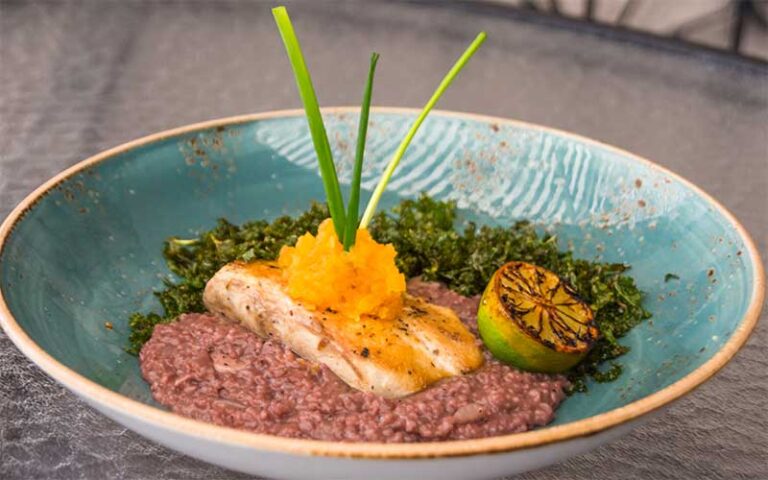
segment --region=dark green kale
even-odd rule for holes
[[[506,262],[513,260],[524,261],[549,269],[571,284],[579,295],[593,309],[601,337],[585,359],[569,373],[573,391],[585,391],[585,378],[590,377],[599,382],[613,381],[621,374],[621,365],[613,362],[606,371],[600,366],[626,353],[629,349],[618,342],[629,330],[651,316],[642,306],[643,294],[636,286],[632,278],[623,274],[630,268],[623,264],[613,264],[574,259],[571,252],[558,250],[555,236],[538,234],[529,222],[518,222],[512,228],[480,226],[467,222],[461,231],[456,230],[457,213],[455,203],[436,201],[424,195],[417,200],[406,200],[393,209],[394,215],[379,212],[370,226],[371,233],[379,242],[392,242],[398,252],[397,265],[407,277],[421,275],[423,279],[443,282],[450,288],[464,295],[473,295],[482,293],[493,273]]]
[[[129,320],[130,330],[128,352],[137,355],[145,342],[149,339],[156,324],[169,322],[182,313],[199,312],[205,311],[202,299],[203,290],[208,280],[224,265],[235,260],[249,261],[258,260],[271,260],[277,257],[282,246],[295,244],[299,236],[309,231],[316,233],[318,226],[329,214],[325,205],[313,204],[308,211],[296,217],[282,216],[271,222],[261,221],[248,222],[238,227],[223,219],[219,220],[217,226],[193,239],[170,238],[165,242],[163,255],[170,270],[178,277],[178,281],[165,281],[164,289],[154,293],[163,307],[163,315],[134,313]]]
[[[144,314],[136,312],[129,317],[128,325],[130,330],[129,337],[129,344],[125,351],[138,356],[142,346],[151,338],[155,326],[162,323],[169,323],[173,318],[165,318],[155,313]]]
[[[593,309],[601,337],[585,359],[569,373],[573,391],[584,391],[587,376],[599,382],[612,381],[621,374],[621,365],[612,361],[629,351],[617,341],[637,324],[651,316],[642,306],[643,294],[625,273],[628,268],[625,264],[613,264],[574,259],[571,252],[558,250],[555,236],[539,235],[532,224],[520,221],[511,227],[478,226],[468,221],[457,230],[458,214],[455,203],[438,201],[423,195],[418,200],[404,200],[389,213],[381,212],[375,216],[368,230],[378,242],[395,244],[399,269],[409,278],[421,275],[426,280],[440,281],[461,294],[472,295],[481,293],[494,272],[503,264],[512,260],[529,262],[551,270],[570,283],[578,293]],[[206,283],[220,267],[234,260],[275,259],[284,244],[293,244],[305,231],[316,232],[318,224],[329,215],[326,207],[315,204],[305,213],[295,218],[282,217],[270,223],[261,220],[237,227],[222,219],[216,228],[191,240],[170,239],[165,243],[164,255],[171,271],[181,278],[177,283],[167,282],[164,290],[156,293],[164,309],[164,316],[135,314],[130,319],[131,334],[129,351],[136,354],[150,336],[155,324],[170,321],[181,313],[203,311],[202,292]]]

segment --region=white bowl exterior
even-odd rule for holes
[[[90,398],[80,396],[89,404],[113,420],[151,440],[182,453],[201,460],[240,472],[276,479],[293,480],[332,480],[374,478],[378,480],[402,480],[406,479],[433,480],[474,480],[493,479],[541,468],[587,452],[622,436],[659,414],[663,408],[641,417],[595,434],[532,448],[492,454],[418,459],[368,459],[292,454],[259,449],[225,442],[218,438],[191,435],[181,431],[163,427]]]

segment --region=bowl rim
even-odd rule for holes
[[[532,123],[492,116],[435,109],[435,116],[466,119],[494,125],[505,125],[550,133],[608,150],[667,175],[690,189],[711,205],[730,222],[742,239],[753,269],[754,282],[747,311],[727,342],[706,362],[676,382],[652,394],[621,407],[588,418],[538,430],[472,440],[414,443],[339,442],[299,439],[248,432],[191,419],[140,402],[106,388],[74,371],[56,360],[33,341],[15,320],[0,290],[0,325],[19,350],[47,374],[73,392],[89,401],[160,429],[172,430],[176,433],[235,446],[289,454],[334,457],[377,459],[408,459],[464,456],[507,452],[537,447],[593,435],[628,422],[663,407],[695,389],[723,367],[745,343],[758,321],[765,297],[765,273],[757,247],[745,228],[724,206],[700,188],[677,174],[649,160],[616,147],[573,133]],[[305,115],[302,109],[289,109],[221,118],[187,125],[145,136],[104,151],[79,162],[56,175],[27,195],[12,211],[0,226],[0,255],[15,226],[35,204],[60,183],[87,168],[137,147],[184,134],[217,127]],[[374,107],[373,113],[415,115],[419,113],[419,109],[396,107]],[[357,113],[360,107],[328,107],[321,110],[326,115]]]

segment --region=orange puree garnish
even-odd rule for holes
[[[291,298],[319,311],[329,309],[351,318],[358,319],[362,316],[378,317],[384,319],[394,318],[402,308],[402,298],[405,291],[405,276],[399,272],[395,263],[396,249],[390,244],[378,244],[365,228],[357,230],[354,245],[347,252],[339,241],[331,219],[326,219],[319,227],[317,236],[308,233],[300,237],[295,246],[285,246],[281,249],[278,261]]]

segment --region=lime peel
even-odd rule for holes
[[[599,336],[592,311],[588,305],[580,299],[569,285],[553,273],[543,268],[523,262],[509,262],[495,272],[483,294],[478,312],[478,326],[481,337],[489,351],[499,360],[527,371],[550,373],[562,373],[573,367],[585,357]]]

